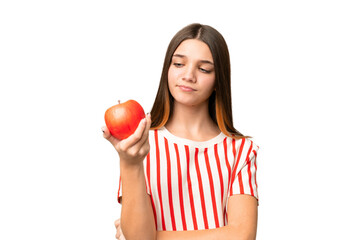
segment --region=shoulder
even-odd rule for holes
[[[249,147],[249,148],[253,148],[251,149],[256,151],[260,148],[259,147],[256,143],[255,140],[254,140],[251,138],[245,138],[245,140],[247,144]]]
[[[255,156],[256,158],[259,147],[252,138],[248,138],[249,137],[245,138],[235,139],[233,140],[235,143],[237,155],[244,155],[250,157],[250,158]]]

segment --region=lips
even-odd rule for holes
[[[189,92],[196,91],[196,89],[194,89],[188,86],[182,85],[181,85],[176,86],[179,87],[182,91]]]

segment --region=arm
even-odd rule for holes
[[[157,240],[178,240],[182,239],[211,240],[223,239],[232,240],[252,240],[256,239],[257,221],[257,201],[254,197],[247,195],[234,195],[229,198],[228,211],[228,225],[220,228],[206,230],[188,231],[162,231],[157,233]]]
[[[155,239],[156,235],[155,223],[150,199],[146,191],[145,179],[143,165],[143,161],[148,153],[150,148],[148,140],[148,134],[151,122],[149,115],[141,121],[135,133],[125,140],[119,141],[111,135],[106,127],[103,128],[105,138],[114,146],[118,153],[120,158],[120,168],[122,180],[122,188],[123,194],[122,198],[121,225],[121,229],[127,240],[138,239],[144,240],[151,239]]]
[[[121,165],[121,170],[123,193],[122,202],[121,219],[124,221],[121,221],[121,228],[123,232],[125,237],[130,240],[133,239],[139,239],[143,240],[150,239],[155,239],[156,232],[154,218],[150,199],[146,191],[145,180],[144,175],[143,164],[141,167],[127,168]]]

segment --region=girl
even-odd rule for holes
[[[227,45],[221,34],[209,25],[191,24],[178,32],[171,41],[167,50],[158,92],[151,112],[140,123],[135,133],[125,140],[120,141],[111,136],[107,128],[103,128],[105,138],[110,141],[120,156],[120,174],[119,201],[122,205],[121,218],[115,222],[118,239],[123,233],[127,240],[139,239],[255,239],[257,226],[257,206],[256,159],[258,148],[248,137],[244,136],[234,128],[232,118],[230,79],[230,61]]]

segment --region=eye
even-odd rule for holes
[[[203,68],[199,68],[201,72],[206,73],[211,73],[211,70],[207,70]]]
[[[174,66],[179,68],[180,67],[181,67],[185,64],[177,63],[176,62],[172,64],[174,65]]]

